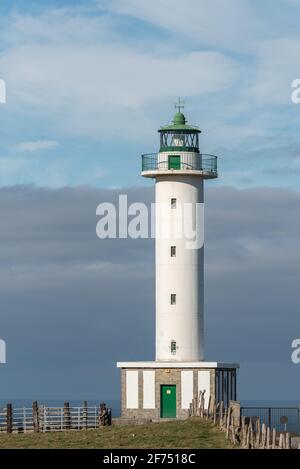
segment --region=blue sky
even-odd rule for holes
[[[172,118],[174,101],[179,94],[185,99],[187,118],[202,128],[201,148],[203,152],[218,154],[221,178],[217,183],[236,187],[269,186],[299,187],[300,162],[299,141],[300,106],[291,103],[291,81],[300,76],[299,46],[300,42],[299,22],[300,2],[296,0],[260,1],[233,0],[208,2],[191,0],[187,3],[172,0],[145,2],[136,0],[60,1],[1,1],[0,62],[0,77],[7,82],[7,104],[0,106],[1,141],[0,146],[0,182],[2,186],[26,183],[54,187],[83,184],[99,187],[115,187],[148,184],[139,177],[141,152],[156,152],[158,144],[157,128]]]

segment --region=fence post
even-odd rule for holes
[[[283,449],[284,445],[284,436],[281,432],[279,439],[279,449]]]
[[[64,427],[66,430],[70,430],[71,428],[71,420],[70,407],[69,402],[65,402],[64,405],[63,416],[64,414]]]
[[[217,422],[217,412],[219,405],[220,404],[215,401],[217,400],[214,400],[213,415],[213,422],[215,426]]]
[[[112,416],[111,408],[107,408],[105,403],[100,403],[99,410],[99,427],[106,426],[111,426]]]
[[[47,419],[48,421],[47,409],[45,405],[43,405],[43,431],[46,432],[47,430],[47,422],[48,424]]]
[[[229,432],[231,420],[231,409],[232,408],[228,407],[227,417],[226,428],[226,438],[229,438]]]
[[[6,419],[7,429],[7,433],[12,433],[13,429],[13,409],[12,404],[8,403],[6,409]]]
[[[249,442],[250,442],[249,444],[251,449],[254,449],[254,438],[253,425],[252,420],[250,417],[249,426],[250,430],[249,437]]]
[[[99,410],[99,427],[101,427],[105,425],[105,405],[104,403],[100,403]]]
[[[93,407],[94,417],[94,424],[93,428],[96,429],[98,426],[98,419],[97,421],[98,415],[98,411],[97,406],[95,406]]]
[[[250,449],[250,424],[247,425],[246,438],[246,448],[249,449]]]
[[[223,415],[224,405],[222,400],[219,407],[219,424],[220,428],[222,428],[223,422]]]
[[[241,431],[240,444],[244,449],[246,446],[246,430],[245,417],[241,417]]]
[[[267,438],[266,449],[270,449],[270,432],[271,434],[270,429],[270,428],[268,425],[267,430]]]
[[[261,429],[260,422],[260,418],[257,418],[256,422],[255,423],[256,433],[255,444],[255,448],[258,449],[259,449],[260,445]]]
[[[241,420],[241,406],[239,401],[236,401],[230,400],[230,405],[232,417],[234,421],[234,425],[238,427],[240,426]]]
[[[209,396],[207,411],[206,418],[208,421],[210,417],[211,399],[211,396]]]
[[[23,432],[26,432],[27,430],[26,414],[26,407],[23,407]]]
[[[89,428],[88,427],[88,402],[86,401],[84,401],[83,406],[83,424],[85,429]]]
[[[61,431],[64,431],[64,409],[62,408],[60,408],[60,425]]]
[[[276,449],[276,430],[277,429],[273,428],[272,433],[272,449]]]
[[[109,408],[107,410],[107,425],[110,426],[111,426],[112,422],[112,410],[113,409]]]
[[[224,413],[222,421],[222,427],[225,431],[226,430],[227,420],[228,409],[229,408],[225,407]]]
[[[245,418],[243,415],[241,418],[241,443],[242,447],[245,447],[246,443],[245,426]]]
[[[32,405],[32,409],[33,423],[33,428],[34,432],[39,432],[39,411],[38,402],[36,401],[34,401]]]
[[[200,417],[204,419],[205,415],[205,392],[206,391],[202,392],[201,398],[200,411]]]
[[[194,416],[197,416],[199,412],[199,400],[197,395],[196,394],[193,401],[194,403]]]
[[[290,433],[286,433],[285,449],[291,449],[291,438]]]
[[[234,446],[235,445],[237,444],[236,434],[236,430],[233,417],[231,414],[231,423],[230,427],[231,433],[231,440]]]
[[[266,447],[266,442],[267,434],[266,427],[265,423],[262,424],[261,435],[261,449],[265,449]]]
[[[213,421],[214,414],[214,410],[216,402],[216,400],[214,396],[212,396],[211,399],[211,410],[210,415],[211,413],[211,418]]]

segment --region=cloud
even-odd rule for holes
[[[48,166],[47,177],[32,164],[26,180],[23,175],[18,182],[58,185],[67,183],[78,184],[83,173],[82,159],[74,154],[73,140],[79,149],[84,137],[91,137],[104,145],[101,149],[107,158],[99,166],[100,175],[114,173],[114,159],[120,150],[129,157],[140,148],[154,143],[154,129],[172,117],[172,106],[176,96],[185,95],[189,120],[199,124],[202,130],[201,149],[209,154],[225,147],[228,164],[236,165],[229,182],[246,185],[257,180],[252,163],[255,157],[255,173],[262,172],[265,154],[263,145],[258,157],[258,142],[273,141],[274,150],[282,146],[280,140],[286,136],[291,150],[300,120],[299,114],[290,101],[290,84],[296,73],[297,63],[294,58],[298,48],[299,34],[295,32],[293,37],[287,37],[285,28],[278,28],[279,20],[276,9],[271,10],[243,0],[216,1],[189,1],[190,8],[178,0],[147,3],[133,0],[119,1],[86,4],[80,7],[44,8],[33,14],[15,13],[7,19],[0,33],[3,48],[0,59],[1,74],[8,84],[9,98],[0,122],[4,134],[10,134],[13,126],[15,136],[21,132],[19,122],[26,122],[26,136],[19,137],[19,141],[30,142],[43,141],[45,135],[51,135],[54,141],[63,142],[64,154]],[[99,167],[90,140],[84,149],[93,160],[82,182],[95,183],[93,167]],[[129,168],[124,170],[124,179],[132,181]],[[112,186],[121,182],[106,178],[107,185]],[[241,166],[240,155],[245,153],[249,156]],[[281,184],[285,182],[274,178],[269,184]],[[247,178],[239,177],[241,171],[247,173]],[[284,9],[284,18],[290,14],[288,9]]]
[[[92,17],[76,10],[49,10],[44,14],[34,16],[26,15],[15,15],[0,36],[10,45],[3,52],[0,59],[1,69],[11,91],[7,112],[11,111],[46,119],[53,117],[58,129],[62,128],[67,132],[93,136],[117,134],[131,138],[136,135],[135,126],[141,129],[149,127],[149,118],[145,108],[150,101],[172,99],[184,91],[185,96],[202,95],[231,87],[238,78],[239,73],[237,65],[234,60],[217,51],[207,50],[178,50],[174,45],[166,49],[159,47],[159,40],[152,39],[158,47],[153,49],[135,44],[129,44],[121,38],[116,38],[110,22],[101,16]],[[97,26],[100,32],[96,34]]]
[[[257,49],[257,66],[254,74],[255,78],[252,84],[247,91],[250,97],[254,98],[262,106],[266,104],[277,105],[282,105],[293,107],[291,96],[293,90],[291,86],[293,80],[299,77],[299,62],[298,58],[300,46],[300,37],[298,35],[294,37],[281,37],[266,41],[262,41]]]
[[[285,0],[286,3],[294,6],[299,7],[300,5],[300,0]]]
[[[2,395],[33,398],[47,396],[66,398],[91,396],[117,398],[119,391],[119,376],[114,364],[117,360],[154,359],[154,240],[99,240],[96,236],[96,207],[100,202],[109,201],[118,204],[118,193],[128,193],[129,202],[142,201],[148,204],[154,199],[153,188],[110,190],[81,188],[43,189],[22,186],[0,189],[0,217],[5,221],[0,228],[0,257],[1,337],[7,341],[8,364],[2,368]],[[292,190],[258,188],[243,190],[220,187],[206,190],[205,318],[206,326],[206,357],[211,360],[240,361],[242,365],[239,387],[242,396],[249,398],[250,389],[260,399],[279,399],[283,392],[286,399],[296,399],[299,377],[298,368],[290,363],[290,342],[300,331],[299,308],[300,251],[299,246],[300,222],[296,216],[300,202],[300,193]],[[254,389],[255,383],[263,366],[270,370],[270,381],[264,383],[264,388]],[[285,382],[276,373],[278,365],[285,368]],[[23,380],[22,388],[17,387],[20,373],[32,378]]]
[[[110,10],[117,14],[129,15],[151,23],[165,29],[171,30],[174,34],[192,39],[197,44],[206,44],[237,50],[244,50],[247,46],[249,42],[253,43],[255,34],[261,25],[256,15],[255,9],[250,7],[249,2],[242,0],[212,0],[208,2],[205,0],[189,0],[185,2],[178,0],[153,0],[149,2],[137,0],[109,0],[105,5]]]
[[[35,141],[23,142],[20,143],[15,145],[14,148],[20,151],[28,152],[32,153],[33,152],[39,151],[43,151],[55,148],[58,146],[58,142],[51,140],[43,140],[39,141]]]
[[[48,137],[60,143],[63,152],[44,154],[43,167],[32,158],[16,179],[1,177],[2,184],[26,183],[47,184],[53,186],[84,183],[97,184],[99,179],[109,186],[136,182],[132,175],[139,171],[132,155],[156,149],[155,129],[172,118],[174,98],[181,94],[186,98],[188,119],[202,128],[201,148],[203,152],[220,154],[220,168],[229,183],[239,186],[259,184],[299,186],[291,172],[288,178],[279,178],[271,171],[267,180],[265,170],[277,165],[271,154],[282,150],[280,167],[292,165],[288,157],[296,146],[300,119],[299,108],[290,102],[291,81],[297,74],[298,27],[289,35],[284,25],[295,21],[294,8],[269,9],[262,3],[232,0],[225,2],[189,1],[190,8],[178,0],[154,1],[150,9],[147,2],[126,0],[97,3],[87,2],[79,7],[40,8],[33,13],[15,13],[4,20],[0,33],[2,47],[0,61],[1,73],[7,82],[9,98],[0,117],[1,131],[5,138],[5,150],[17,142],[39,142]],[[123,164],[122,171],[115,172],[115,168]]]

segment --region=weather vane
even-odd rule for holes
[[[175,103],[175,108],[178,109],[178,112],[181,112],[181,109],[183,109],[185,104],[184,101],[183,102],[179,96],[178,101],[179,102]]]

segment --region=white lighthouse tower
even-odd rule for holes
[[[178,111],[174,116],[173,123],[160,129],[160,151],[153,161],[154,169],[150,158],[144,155],[142,176],[155,178],[156,212],[156,361],[201,361],[203,357],[203,265],[204,261],[203,252],[203,245],[197,249],[190,248],[186,233],[189,224],[196,226],[196,222],[190,215],[195,218],[197,212],[200,217],[204,211],[196,212],[195,208],[204,202],[203,197],[203,183],[204,179],[217,177],[217,158],[213,156],[205,157],[199,154],[198,136],[201,132],[198,128],[187,125],[185,116],[180,112],[182,105],[180,101],[177,105]]]
[[[210,396],[228,403],[232,399],[236,399],[236,370],[239,365],[204,361],[204,259],[203,226],[204,180],[218,178],[216,156],[201,154],[199,146],[199,136],[201,132],[198,127],[189,125],[182,111],[183,105],[180,99],[176,105],[177,111],[171,124],[159,128],[160,140],[159,153],[142,155],[142,176],[155,179],[156,229],[155,236],[156,312],[156,356],[154,362],[120,362],[116,365],[122,369],[122,417],[158,419],[165,418],[186,418],[192,398],[200,391],[205,391],[206,402]]]

